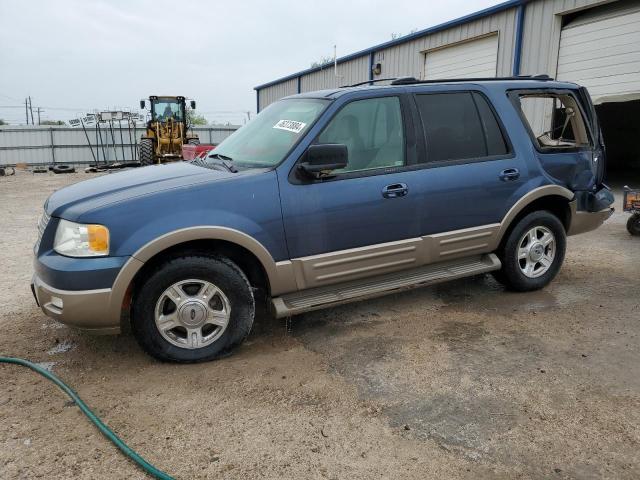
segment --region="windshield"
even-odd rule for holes
[[[329,103],[329,100],[297,98],[284,100],[271,104],[250,122],[235,132],[216,147],[212,154],[226,157],[232,160],[234,164],[240,167],[262,167],[266,168],[274,166],[281,162],[289,150],[298,142]]]
[[[153,105],[153,119],[159,121],[165,121],[171,117],[177,121],[183,121],[181,107],[179,102],[167,100],[160,99],[155,101]]]

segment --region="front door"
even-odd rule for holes
[[[346,144],[348,151],[348,166],[323,181],[306,178],[294,168],[290,177],[279,177],[284,225],[290,257],[295,263],[301,288],[324,285],[418,265],[416,239],[419,234],[419,206],[411,172],[405,170],[407,148],[405,134],[406,129],[401,98],[397,95],[351,101],[338,111],[313,143]],[[408,239],[407,245],[389,244]]]

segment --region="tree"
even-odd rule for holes
[[[188,106],[186,109],[186,123],[189,128],[193,126],[206,126],[208,123],[205,117],[196,113]]]
[[[313,62],[311,64],[311,68],[314,68],[326,65],[330,63],[333,63],[334,60],[332,56],[322,56],[319,61]]]
[[[0,125],[8,125],[8,121],[7,123],[4,119],[0,119]]]
[[[54,126],[59,126],[66,125],[66,123],[64,121],[60,120],[42,120],[40,123],[40,125]]]
[[[207,125],[208,122],[204,116],[192,113],[190,117],[190,123],[193,125]]]
[[[398,39],[402,37],[410,35],[418,31],[416,28],[415,28],[410,31],[410,32],[406,34],[398,33],[391,33],[391,39],[394,40]]]

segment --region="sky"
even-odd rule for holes
[[[150,95],[180,95],[197,100],[197,111],[211,122],[243,124],[248,112],[253,116],[256,108],[255,86],[310,67],[311,63],[333,55],[333,45],[337,46],[338,57],[390,40],[392,34],[405,34],[432,26],[499,3],[495,0],[451,0],[440,2],[397,0],[389,1],[280,1],[130,0],[0,0],[0,117],[13,124],[24,123],[24,98],[31,95],[33,108],[42,107],[42,119],[71,119],[86,111],[119,109],[137,111],[139,100]]]

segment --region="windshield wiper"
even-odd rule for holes
[[[223,167],[228,171],[232,173],[237,173],[238,169],[231,163],[232,159],[230,157],[219,154],[211,154],[204,159],[200,158],[193,161],[194,164],[207,168],[211,168],[219,165]]]
[[[218,160],[217,164],[223,165],[227,170],[233,173],[237,173],[238,169],[231,163],[233,160],[231,157],[216,153],[214,153],[210,155],[209,154],[208,159],[214,159]]]

